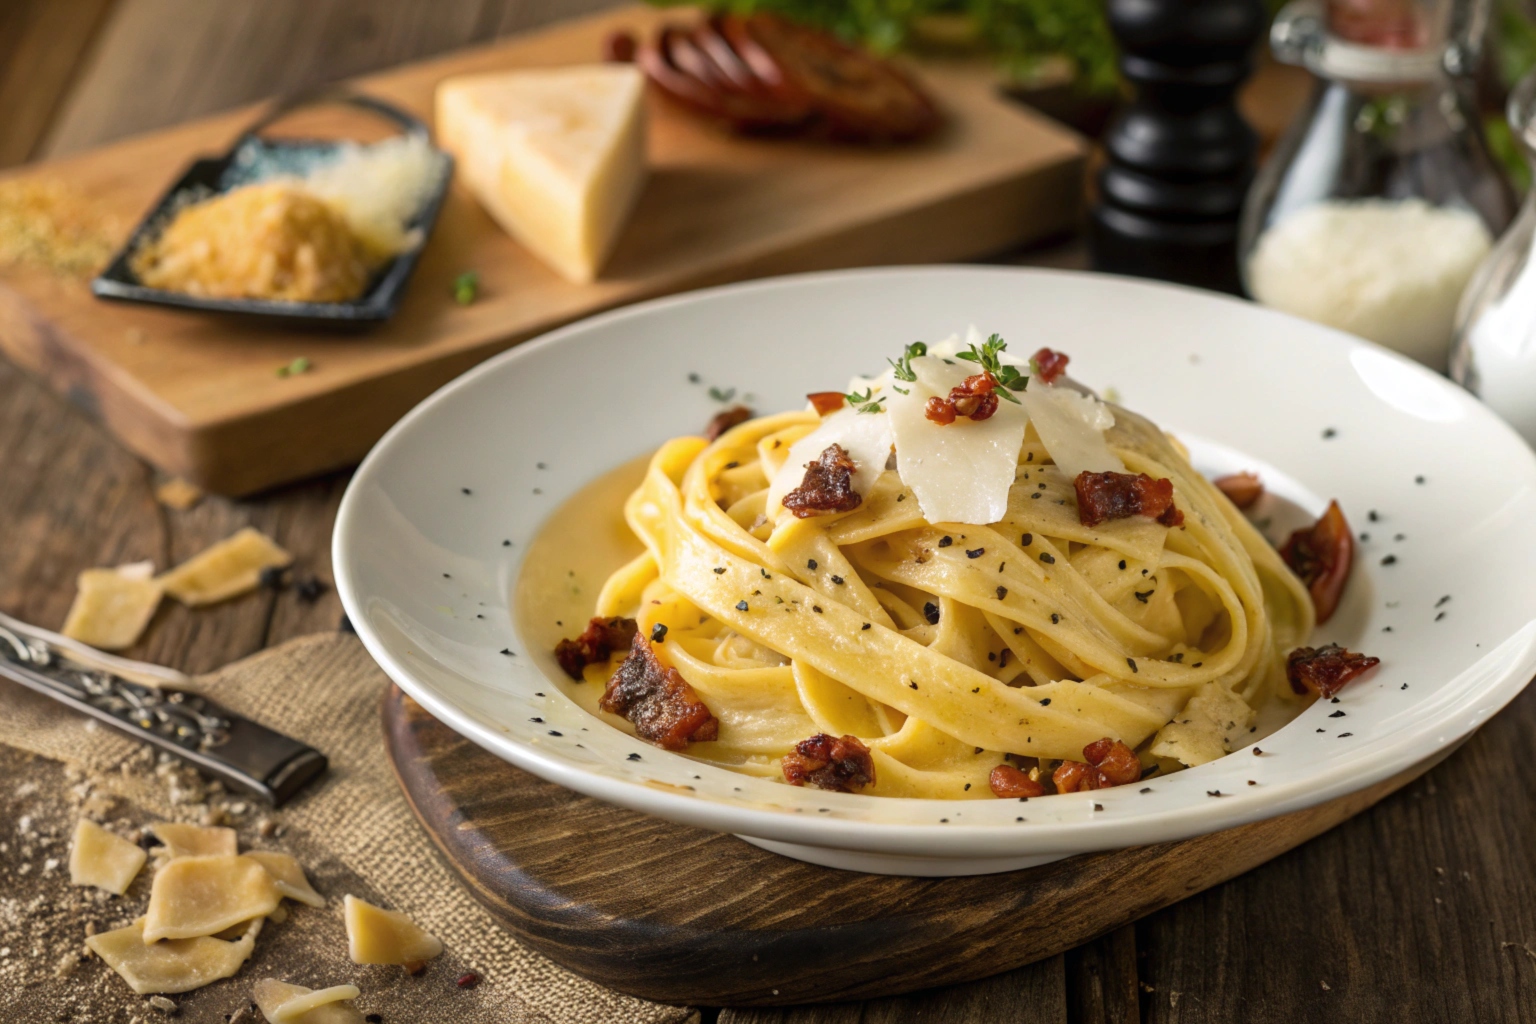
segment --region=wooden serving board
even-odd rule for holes
[[[521,340],[607,308],[681,290],[772,274],[859,265],[953,261],[983,257],[1074,226],[1079,216],[1084,146],[1077,136],[997,94],[991,70],[981,65],[928,63],[918,70],[951,119],[941,136],[921,145],[886,150],[729,137],[651,96],[650,182],[601,280],[583,287],[560,279],[502,232],[456,182],[400,311],[393,321],[367,334],[344,336],[94,300],[84,282],[18,266],[0,267],[0,349],[98,418],[135,452],[217,493],[243,494],[353,463],[411,406],[462,371]],[[225,151],[259,112],[248,108],[17,171],[73,186],[127,231],[194,158]],[[634,7],[361,79],[351,85],[430,119],[435,85],[446,76],[469,72],[596,61],[602,38],[615,27],[647,32],[662,18],[688,18],[690,13]],[[480,275],[481,298],[466,308],[452,302],[452,279],[471,268]],[[283,379],[275,370],[302,355],[312,361],[312,371]]]
[[[516,937],[574,972],[621,991],[658,1001],[722,1006],[777,1005],[862,999],[975,980],[1050,957],[1241,874],[1358,814],[1438,763],[1443,754],[1375,786],[1304,811],[1181,842],[1080,856],[1024,871],[949,879],[892,877],[835,870],[780,857],[731,836],[676,825],[580,795],[516,769],[459,736],[392,686],[382,707],[386,747],[409,804],[451,866],[498,921]]]

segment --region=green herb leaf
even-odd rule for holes
[[[860,413],[867,413],[871,414],[886,411],[881,407],[887,396],[882,395],[878,398],[873,398],[873,389],[870,387],[861,392],[844,393],[845,400],[852,406],[856,407]]]
[[[723,390],[716,386],[712,386],[707,390],[710,397],[716,401],[722,403],[730,402],[734,397],[737,391],[734,387]]]
[[[296,357],[288,364],[277,368],[276,375],[281,378],[303,374],[312,368],[312,364],[308,357]]]
[[[927,345],[922,342],[915,342],[907,346],[899,360],[887,360],[893,368],[895,377],[900,380],[910,382],[916,382],[916,376],[910,365],[913,358],[927,355]]]
[[[473,303],[478,296],[478,275],[476,271],[470,270],[459,274],[453,281],[453,292],[455,300],[460,306],[467,306]]]

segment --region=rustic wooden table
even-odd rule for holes
[[[1536,770],[1535,691],[1517,700],[1442,766],[1366,813],[1275,862],[1056,958],[979,983],[904,998],[786,1010],[720,1011],[721,1024],[839,1024],[860,1021],[993,1022],[1536,1021]],[[0,166],[61,153],[270,95],[432,54],[607,5],[599,0],[0,0]],[[297,555],[301,565],[327,579],[331,527],[347,476],[336,475],[243,503],[209,499],[189,512],[169,512],[152,497],[155,473],[38,384],[0,362],[0,609],[45,626],[61,623],[80,569],[144,559],[171,565],[246,524],[264,529]],[[336,628],[342,609],[331,590],[314,602],[267,591],[196,613],[168,601],[136,655],[193,672],[206,671],[297,635]],[[1017,263],[1075,265],[1081,247],[1069,244],[1017,255]]]

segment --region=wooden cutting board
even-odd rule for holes
[[[490,913],[514,936],[576,973],[623,992],[663,1002],[718,1006],[777,1005],[871,998],[979,979],[1055,955],[1243,873],[1358,814],[1438,763],[1445,753],[1367,789],[1301,812],[1185,841],[1075,857],[1025,871],[951,879],[890,877],[822,868],[769,853],[732,836],[676,825],[574,793],[511,767],[435,720],[393,686],[383,707],[386,748],[411,807],[449,863]]]
[[[518,341],[607,308],[685,289],[767,275],[858,265],[955,261],[983,257],[1074,226],[1081,208],[1084,145],[1077,136],[997,94],[992,71],[986,65],[926,63],[917,70],[951,119],[940,136],[922,145],[886,150],[728,137],[651,96],[650,182],[601,280],[585,286],[565,282],[519,247],[455,184],[397,317],[366,335],[339,335],[98,301],[85,282],[18,266],[0,267],[0,349],[100,420],[136,453],[212,491],[239,495],[353,463],[403,414],[442,383]],[[249,108],[12,172],[60,181],[89,197],[100,213],[130,228],[195,157],[224,152],[259,112]],[[617,27],[646,32],[663,18],[688,18],[690,13],[634,7],[361,79],[351,85],[430,119],[434,85],[449,74],[596,61],[603,36]],[[479,273],[482,297],[468,308],[453,303],[450,282],[465,269]],[[278,377],[277,369],[302,355],[314,368],[300,376]]]

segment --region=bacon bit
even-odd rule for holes
[[[641,737],[669,750],[682,750],[692,741],[710,741],[718,738],[718,722],[677,670],[661,663],[645,636],[636,635],[630,653],[610,679],[598,706],[604,711],[623,716],[632,723]]]
[[[783,496],[782,505],[798,518],[807,518],[822,514],[851,511],[861,505],[862,497],[852,489],[852,478],[855,466],[846,450],[837,444],[831,444],[823,451],[816,462],[808,464],[801,485]]]
[[[614,63],[630,63],[634,61],[637,45],[634,35],[626,31],[613,31],[604,37],[602,45],[603,61]]]
[[[1258,474],[1246,471],[1219,477],[1212,483],[1240,510],[1247,510],[1264,494],[1264,486]]]
[[[752,418],[754,414],[750,408],[743,405],[738,405],[718,413],[710,420],[703,433],[706,440],[713,442],[728,430]]]
[[[585,666],[607,661],[615,650],[629,649],[639,627],[634,619],[618,617],[610,618],[594,617],[580,636],[575,639],[562,639],[555,649],[555,656],[562,669],[574,680],[583,681]]]
[[[1174,505],[1173,485],[1170,479],[1154,479],[1146,475],[1111,472],[1095,473],[1084,471],[1075,480],[1079,517],[1082,525],[1093,527],[1107,520],[1120,519],[1140,515],[1153,518],[1165,526],[1175,527],[1183,524],[1184,516]]]
[[[958,417],[962,416],[978,421],[984,421],[996,413],[999,401],[994,392],[998,385],[997,380],[989,371],[969,376],[959,386],[952,388],[947,399],[936,396],[929,399],[925,407],[925,418],[942,426],[951,423]]]
[[[807,394],[808,399],[817,413],[823,417],[842,408],[847,398],[843,392],[828,391]]]
[[[1320,648],[1302,647],[1291,651],[1287,658],[1287,676],[1296,694],[1316,693],[1325,698],[1331,697],[1347,683],[1378,665],[1381,659],[1352,652],[1336,644],[1330,644]]]
[[[478,975],[472,972],[468,972],[460,976],[456,981],[457,986],[462,989],[472,989],[479,985],[480,979]]]
[[[925,406],[925,418],[939,425],[946,425],[954,422],[957,414],[953,401],[937,396],[929,398]]]
[[[1318,624],[1326,622],[1336,610],[1351,571],[1354,551],[1353,535],[1337,501],[1332,501],[1322,517],[1311,527],[1295,531],[1280,549],[1281,557],[1308,589],[1315,605]]]
[[[800,742],[793,751],[781,758],[781,767],[786,781],[797,786],[809,784],[819,789],[843,792],[851,792],[875,782],[875,768],[870,751],[858,738],[848,735],[838,738],[822,733]]]
[[[989,777],[989,786],[994,795],[1000,798],[1036,797],[1044,795],[1045,789],[1042,784],[1011,764],[999,764],[991,770]]]
[[[1036,370],[1036,375],[1043,383],[1051,384],[1064,373],[1070,360],[1068,356],[1043,346],[1034,355],[1031,360]]]
[[[1084,753],[1087,763],[1066,760],[1054,772],[1052,778],[1058,793],[1082,792],[1129,784],[1141,780],[1141,764],[1134,751],[1122,742],[1107,736],[1084,746]]]

